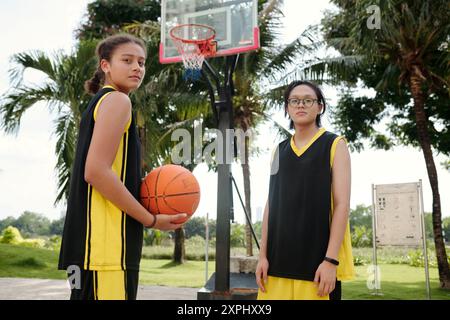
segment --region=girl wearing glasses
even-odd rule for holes
[[[256,271],[256,280],[259,288],[258,299],[299,299],[303,300],[330,299],[340,300],[341,296],[340,280],[353,279],[354,271],[349,224],[349,215],[351,176],[350,155],[344,138],[328,131],[321,127],[321,118],[326,108],[325,100],[321,90],[315,84],[305,81],[295,81],[287,87],[284,98],[286,114],[290,116],[290,128],[295,130],[295,134],[278,145],[272,158],[269,196],[264,212],[260,255]]]

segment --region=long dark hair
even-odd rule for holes
[[[105,75],[103,71],[100,66],[100,62],[104,59],[108,61],[111,61],[112,54],[117,47],[123,44],[129,43],[133,43],[137,44],[142,47],[146,54],[146,47],[144,42],[140,39],[128,34],[118,34],[109,37],[101,41],[97,46],[96,51],[96,55],[98,59],[98,66],[92,78],[86,81],[84,87],[87,93],[94,95],[99,91],[105,80]]]
[[[318,100],[318,104],[322,104],[323,108],[321,113],[317,115],[316,120],[316,124],[320,129],[321,125],[321,117],[325,112],[326,108],[326,104],[324,96],[322,91],[319,86],[311,82],[303,80],[304,81],[294,81],[288,85],[284,93],[285,113],[286,117],[288,114],[287,110],[288,106],[288,100],[293,89],[298,86],[303,85],[309,86],[312,90],[313,89],[316,95]],[[294,130],[294,124],[291,118],[289,128]]]

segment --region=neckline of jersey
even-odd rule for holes
[[[107,85],[103,86],[103,90],[105,88],[111,88],[117,91],[117,89],[111,85]]]
[[[291,148],[295,154],[299,157],[316,141],[324,132],[325,134],[326,129],[322,127],[319,130],[311,139],[307,144],[299,149],[295,144],[295,142],[294,137],[295,135],[296,134],[292,135],[290,143],[291,147]]]

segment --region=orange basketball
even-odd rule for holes
[[[189,215],[185,219],[174,221],[177,223],[183,223],[188,220],[197,209],[200,199],[200,188],[197,180],[193,174],[188,170],[178,165],[165,165],[151,171],[142,182],[140,195],[142,204],[151,214],[172,214],[185,213]]]

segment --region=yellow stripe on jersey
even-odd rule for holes
[[[355,277],[355,273],[353,259],[351,243],[350,229],[350,225],[348,221],[346,228],[344,236],[343,242],[339,251],[338,257],[339,265],[337,268],[337,279],[341,281],[344,280],[350,280]],[[346,139],[341,136],[336,138],[333,142],[331,149],[330,162],[330,169],[333,165],[337,144],[340,140],[344,140],[346,143]],[[330,221],[333,215],[334,211],[333,198],[333,192],[331,192],[331,208]],[[330,224],[331,225],[331,220]]]
[[[125,270],[126,268],[126,213],[122,211],[122,265],[122,269]],[[125,182],[126,180],[126,175],[128,147],[128,132],[126,132],[123,139],[124,143],[124,158],[122,168],[121,181]]]
[[[84,268],[85,270],[89,270],[90,245],[90,241],[89,243],[91,229],[90,227],[91,223],[90,218],[91,220],[91,200],[92,190],[91,185],[88,184],[87,206],[87,212],[88,210],[86,217],[87,217],[87,221],[86,228],[87,228],[86,233],[85,256],[84,263]]]

